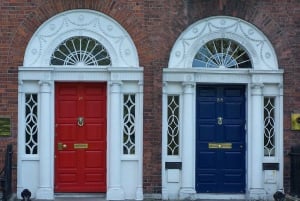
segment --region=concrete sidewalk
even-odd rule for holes
[[[55,197],[54,201],[106,201],[106,195],[104,194],[65,194],[59,195],[61,194],[56,194]],[[31,201],[51,201],[49,200],[44,200],[31,198]],[[17,199],[15,195],[14,198],[11,198],[10,201],[21,201],[21,199]]]

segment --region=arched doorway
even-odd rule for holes
[[[163,198],[193,198],[246,199],[264,199],[271,196],[275,191],[283,188],[283,166],[282,95],[282,70],[278,69],[277,59],[273,47],[263,33],[254,26],[238,18],[223,16],[217,16],[201,20],[189,26],[179,37],[172,48],[168,68],[164,69],[163,74],[164,89],[163,94],[163,121],[162,186]]]
[[[18,163],[18,198],[24,188],[30,189],[36,199],[53,199],[56,192],[70,192],[74,193],[87,192],[105,193],[108,200],[143,199],[142,184],[142,119],[143,70],[139,65],[137,52],[134,44],[127,32],[114,20],[108,16],[96,11],[81,9],[67,11],[56,15],[42,24],[32,37],[26,49],[23,66],[19,68],[19,86]]]

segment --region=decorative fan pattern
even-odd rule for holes
[[[248,55],[244,48],[237,43],[231,40],[227,39],[217,39],[208,42],[200,48],[193,60],[193,67],[214,68],[252,68],[252,64]]]
[[[66,66],[70,65],[81,66],[111,66],[111,59],[107,51],[104,46],[97,41],[91,38],[87,37],[74,37],[69,39],[68,39],[59,45],[51,56],[50,65],[62,65]]]

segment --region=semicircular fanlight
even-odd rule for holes
[[[245,49],[239,44],[232,40],[228,39],[216,39],[208,42],[199,49],[194,58],[192,66],[194,67],[211,68],[252,68],[251,61]]]
[[[111,66],[111,60],[110,56],[104,46],[97,41],[91,38],[79,36],[80,37],[73,37],[66,40],[59,45],[55,50],[51,56],[50,65],[59,65],[70,66],[68,65],[77,66]]]

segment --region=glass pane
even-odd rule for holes
[[[208,42],[199,49],[194,58],[192,66],[194,67],[211,68],[253,68],[249,57],[246,51],[242,46],[235,42],[231,40],[227,39],[217,39]]]
[[[178,95],[176,96],[168,96],[168,115],[167,119],[168,121],[167,140],[167,154],[170,155],[179,155],[179,97]]]
[[[123,98],[124,98],[123,109],[123,154],[135,154],[135,95],[133,94],[125,94]]]
[[[69,39],[68,39],[59,45],[54,52],[51,57],[50,65],[62,65],[67,66],[65,65],[86,66],[111,66],[111,60],[109,55],[107,51],[104,46],[97,41],[91,38],[87,37],[74,37]]]
[[[269,157],[271,156],[275,156],[275,112],[275,105],[274,107],[275,98],[273,97],[265,97],[264,100],[264,155]]]
[[[38,153],[37,149],[38,145],[38,107],[37,109],[38,103],[38,98],[37,94],[26,94],[25,97],[25,120],[26,124],[25,129],[25,153],[28,154],[36,154]]]

